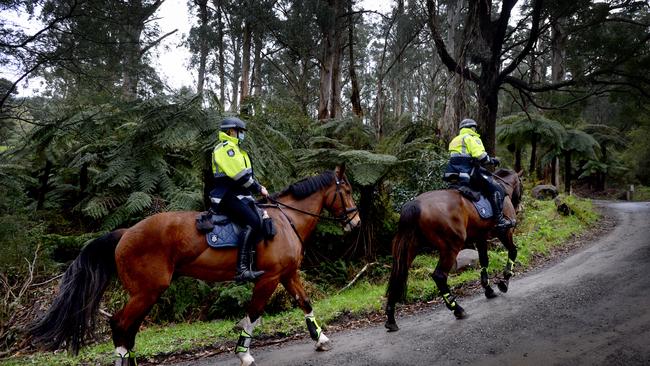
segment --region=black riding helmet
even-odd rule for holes
[[[220,130],[225,131],[226,131],[232,128],[240,130],[246,130],[246,124],[240,119],[236,117],[227,117],[221,121]]]

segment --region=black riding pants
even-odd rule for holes
[[[230,194],[226,194],[222,199],[218,206],[219,211],[225,214],[233,221],[243,228],[247,225],[251,227],[252,230],[249,236],[249,241],[251,247],[260,241],[262,237],[261,228],[261,219],[257,212],[253,201],[247,200],[243,201],[239,199],[234,195]]]
[[[505,191],[501,185],[494,181],[490,174],[491,173],[482,167],[477,169],[473,178],[477,183],[478,186],[481,191],[487,198],[491,205],[496,216],[499,217],[502,212],[503,206],[503,201],[505,197]],[[499,192],[498,198],[494,193]]]

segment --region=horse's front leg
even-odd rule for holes
[[[282,280],[282,284],[293,298],[297,300],[298,304],[305,314],[305,319],[310,336],[316,342],[315,347],[317,351],[326,351],[331,349],[331,343],[328,337],[323,332],[316,320],[310,301],[304,289],[302,282],[299,277],[297,270],[289,277],[285,280]]]
[[[489,299],[493,298],[497,296],[490,284],[490,281],[488,273],[489,260],[487,246],[487,241],[481,239],[476,246],[478,251],[479,259],[479,263],[481,267],[481,275],[480,273],[481,284],[484,289],[485,296]]]
[[[513,230],[515,229],[510,228],[505,232],[499,235],[499,238],[508,251],[508,259],[503,272],[503,280],[498,282],[497,285],[500,291],[504,293],[508,291],[509,280],[514,274],[513,270],[515,262],[517,255],[517,249],[513,239]]]
[[[259,322],[265,306],[268,300],[275,290],[279,282],[278,276],[262,276],[257,282],[254,287],[251,301],[247,310],[247,316],[238,323],[242,327],[235,351],[237,356],[241,362],[241,366],[248,366],[255,365],[255,361],[250,352],[250,345],[255,327]]]

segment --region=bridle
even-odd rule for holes
[[[333,207],[337,199],[340,198],[341,203],[344,209],[342,213],[334,217],[326,216],[321,215],[313,213],[285,204],[271,197],[267,197],[267,199],[276,205],[284,207],[292,210],[312,217],[316,217],[320,219],[333,221],[340,222],[344,226],[348,224],[353,220],[356,215],[349,217],[350,213],[358,212],[358,208],[355,206],[348,208],[345,207],[345,202],[341,185],[347,183],[342,181],[335,177],[336,181],[336,190],[333,196],[329,207]]]
[[[329,207],[333,207],[337,199],[340,198],[342,206],[344,209],[342,213],[334,217],[325,216],[309,212],[283,203],[269,196],[267,199],[275,205],[267,205],[271,207],[277,207],[289,222],[293,230],[301,243],[304,247],[304,243],[298,231],[290,217],[285,213],[282,207],[313,217],[316,217],[320,219],[333,221],[341,223],[343,227],[348,226],[357,214],[350,216],[351,213],[358,212],[358,208],[356,206],[348,208],[345,207],[345,202],[341,186],[343,184],[348,184],[342,181],[335,175],[336,185],[336,189]],[[266,205],[259,205],[264,207]]]

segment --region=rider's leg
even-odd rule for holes
[[[240,246],[238,254],[237,272],[235,280],[239,282],[255,280],[265,272],[263,271],[252,271],[253,255],[253,250],[256,244],[262,239],[261,230],[261,220],[258,214],[252,206],[233,195],[229,194],[222,199],[220,205],[232,220],[244,228],[244,241]]]
[[[495,227],[500,230],[509,228],[513,226],[513,223],[507,218],[503,214],[503,201],[505,197],[505,193],[502,187],[498,184],[491,178],[487,177],[485,180],[485,191],[488,199],[493,208],[494,216],[497,222]]]

